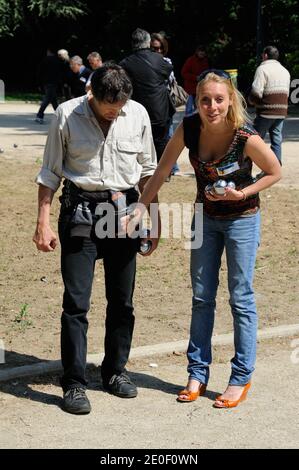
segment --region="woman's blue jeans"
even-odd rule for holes
[[[193,292],[192,307],[192,315],[190,331],[190,339],[187,353],[189,378],[193,378],[207,385],[209,378],[209,366],[212,360],[211,339],[213,331],[217,289],[219,282],[219,273],[222,255],[225,247],[227,261],[228,279],[228,286],[230,297],[229,301],[233,318],[235,354],[231,361],[232,369],[229,384],[234,385],[243,385],[249,382],[254,369],[256,354],[257,315],[253,289],[253,282],[256,253],[259,245],[260,231],[260,212],[252,216],[227,219],[217,219],[203,215],[203,243],[201,247],[191,250],[191,275]]]

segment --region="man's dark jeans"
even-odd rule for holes
[[[152,132],[154,144],[157,156],[157,161],[159,162],[166,146],[169,140],[169,128],[171,123],[170,119],[166,124],[162,125],[156,125],[152,124]]]
[[[136,266],[136,254],[138,247],[138,240],[128,239],[98,239],[92,231],[91,238],[75,237],[70,237],[69,228],[70,215],[60,215],[59,224],[59,234],[61,245],[61,270],[65,288],[63,303],[61,338],[61,353],[64,372],[61,382],[64,391],[69,388],[87,386],[86,374],[87,334],[88,325],[87,314],[89,309],[94,270],[96,259],[102,258],[104,265],[107,304],[106,315],[105,356],[101,368],[102,379],[106,382],[115,374],[119,374],[123,372],[129,356],[134,325],[134,320],[132,299],[134,289]]]
[[[38,118],[43,119],[44,117],[44,112],[47,107],[50,103],[52,104],[54,111],[58,107],[57,94],[57,85],[55,84],[47,84],[44,86],[44,90],[45,94],[44,94],[42,102],[38,112],[37,115]]]

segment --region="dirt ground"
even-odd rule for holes
[[[14,380],[1,385],[0,399],[1,411],[0,449],[77,449],[76,458],[80,449],[96,449],[97,465],[99,457],[118,449],[187,449],[193,449],[198,453],[202,449],[298,449],[299,428],[297,407],[299,383],[298,362],[293,360],[293,338],[275,338],[275,340],[264,340],[258,344],[257,364],[253,382],[247,401],[232,410],[216,410],[213,406],[214,399],[224,390],[230,369],[230,359],[233,353],[233,346],[215,347],[210,379],[206,395],[195,402],[187,405],[176,403],[176,395],[186,383],[186,354],[177,355],[169,354],[152,358],[130,359],[128,366],[130,375],[138,387],[138,397],[133,400],[124,400],[104,392],[98,368],[88,368],[89,383],[87,392],[92,408],[91,414],[79,417],[61,412],[61,391],[57,375]],[[150,367],[153,360],[158,367]]]
[[[38,252],[31,240],[35,227],[37,186],[33,181],[40,168],[44,143],[48,126],[39,126],[31,121],[37,109],[31,105],[12,107],[1,105],[0,146],[4,151],[0,156],[1,181],[0,194],[0,212],[1,216],[0,233],[0,337],[6,349],[6,362],[1,368],[50,359],[58,359],[60,354],[60,323],[62,292],[59,264],[60,260],[60,249],[48,254]],[[261,328],[298,322],[298,224],[297,220],[299,188],[296,177],[299,168],[298,157],[298,138],[292,118],[288,123],[286,140],[284,144],[284,178],[281,183],[261,193],[262,219],[262,239],[256,264],[255,288]],[[189,276],[189,251],[185,249],[183,240],[163,238],[157,251],[149,258],[138,257],[135,303],[136,323],[133,346],[180,340],[188,337],[191,303],[191,288]],[[105,311],[105,296],[102,264],[98,261],[93,289],[91,309],[89,313],[89,353],[103,351]],[[181,169],[190,176],[172,178],[171,182],[163,186],[159,199],[164,202],[193,202],[195,197],[195,182],[185,158],[180,159]],[[217,301],[217,310],[215,334],[232,332],[232,322],[228,301],[225,263],[223,262]],[[52,224],[56,228],[59,204],[57,196],[52,207]]]

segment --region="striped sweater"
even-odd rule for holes
[[[257,67],[249,98],[249,102],[255,106],[257,115],[267,118],[285,118],[287,114],[290,83],[290,75],[287,69],[282,66],[277,60],[270,59],[262,62],[258,68]]]

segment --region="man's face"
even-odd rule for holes
[[[96,113],[99,117],[107,121],[112,121],[116,119],[124,105],[125,105],[126,101],[119,101],[115,103],[111,103],[103,101],[99,101],[97,100],[93,97],[90,103],[92,108]]]
[[[71,61],[70,62],[70,66],[71,70],[75,73],[79,73],[81,66],[81,65],[75,62]]]
[[[88,59],[90,67],[93,69],[91,70],[96,70],[96,69],[101,67],[102,66],[102,62],[101,60],[97,58],[92,57]]]

